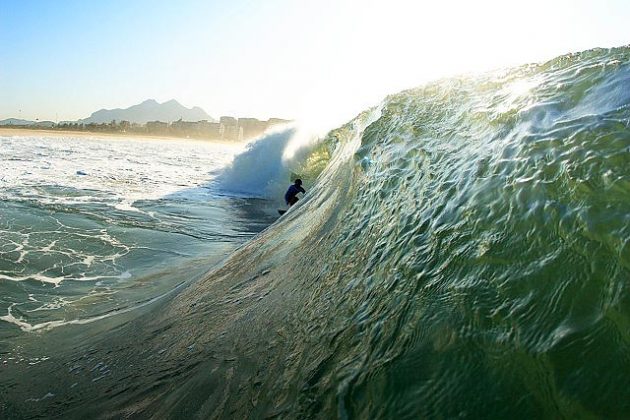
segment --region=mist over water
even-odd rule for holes
[[[630,48],[617,48],[561,56],[549,62],[471,77],[446,79],[388,97],[384,102],[330,133],[289,170],[259,178],[264,184],[294,173],[310,181],[307,194],[291,211],[247,242],[207,274],[199,275],[165,298],[131,312],[86,325],[72,325],[4,340],[0,406],[6,416],[127,417],[154,418],[212,417],[231,418],[413,418],[424,417],[517,418],[623,418],[630,412],[630,294],[628,288],[630,264],[630,96]],[[223,185],[222,193],[252,182],[237,177],[263,161],[277,165],[292,136],[287,132],[264,138],[237,157],[210,185]],[[194,271],[199,264],[190,261],[181,272]],[[227,205],[220,217],[232,217]]]
[[[328,162],[330,155],[328,146],[321,143],[323,137],[318,136],[315,130],[306,128],[301,125],[295,124],[280,128],[268,133],[258,141],[254,141],[248,144],[243,152],[236,156],[232,162],[225,168],[213,182],[215,188],[228,194],[242,194],[246,196],[263,198],[284,208],[286,205],[283,198],[288,185],[295,178],[303,178],[309,188]],[[276,209],[271,209],[275,215]]]

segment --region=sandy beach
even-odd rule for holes
[[[0,127],[0,136],[11,137],[35,137],[39,136],[54,137],[92,138],[98,139],[99,138],[114,139],[133,138],[139,140],[166,140],[189,141],[209,142],[228,145],[232,146],[245,143],[206,139],[192,138],[187,138],[168,136],[162,136],[150,134],[130,133],[122,133],[93,132],[85,131],[59,130],[38,129],[10,128]]]

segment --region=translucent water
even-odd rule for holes
[[[309,160],[320,169],[321,159],[307,160],[303,169],[314,177],[305,198],[277,222],[251,240],[210,273],[112,327],[113,319],[19,336],[6,353],[0,398],[5,415],[33,416],[179,418],[197,417],[250,418],[276,417],[289,418],[624,418],[630,411],[630,252],[630,48],[620,48],[565,55],[549,62],[478,76],[444,80],[395,95],[330,134],[312,155],[328,156],[325,170],[309,170]],[[23,380],[24,372],[38,380]]]

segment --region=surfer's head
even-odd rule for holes
[[[297,179],[294,181],[295,185],[301,186],[302,184],[302,180],[298,178],[299,179]]]

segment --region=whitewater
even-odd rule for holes
[[[244,150],[224,152],[200,145],[175,152],[157,143],[151,151],[134,143],[121,156],[149,160],[160,154],[177,169],[144,172],[153,186],[144,191],[132,176],[109,177],[127,165],[101,167],[112,155],[96,152],[94,165],[76,165],[74,147],[61,148],[65,152],[38,152],[31,143],[58,148],[58,140],[2,138],[3,175],[1,212],[0,321],[0,416],[7,418],[395,418],[452,417],[491,418],[626,417],[630,406],[630,47],[567,54],[545,63],[441,80],[393,95],[287,160],[285,154],[296,134],[291,128],[262,138]],[[307,195],[283,217],[276,218],[277,194],[297,175],[305,180]],[[67,173],[54,185],[39,185],[47,166],[54,167],[57,158]],[[25,174],[16,169],[40,160],[38,153],[46,155]],[[23,159],[13,170],[8,159]]]

